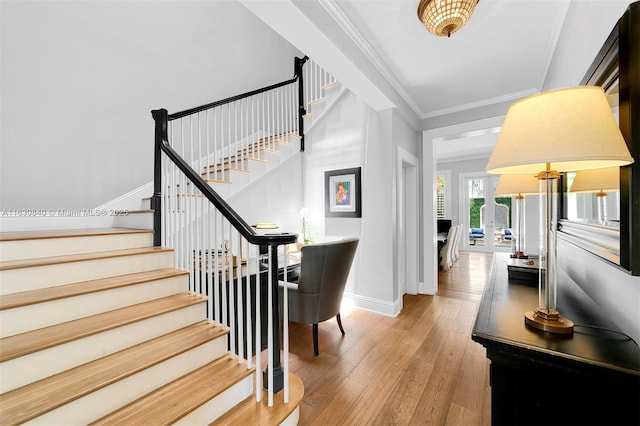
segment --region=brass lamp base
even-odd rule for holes
[[[525,312],[525,323],[530,326],[550,333],[567,334],[572,334],[574,326],[573,322],[559,315],[558,311],[552,310],[549,311],[545,308],[537,308],[533,311]]]

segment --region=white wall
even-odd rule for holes
[[[174,112],[238,94],[290,78],[293,74],[293,59],[299,52],[236,1],[90,1],[4,1],[0,2],[1,26],[1,118],[0,187],[2,208],[93,208],[152,180],[153,126],[150,110],[163,107]]]
[[[602,46],[619,19],[633,0],[581,1],[574,0],[570,4],[559,40],[543,85],[543,91],[559,88],[578,85],[584,76]]]
[[[385,229],[378,232],[374,229],[368,231],[370,222],[376,219],[383,209],[379,209],[376,199],[382,191],[390,195],[391,184],[386,188],[377,186],[387,184],[378,175],[375,165],[368,161],[368,153],[375,157],[380,138],[376,114],[349,92],[343,96],[315,127],[306,134],[306,149],[303,160],[304,206],[309,209],[309,226],[312,232],[317,234],[319,240],[352,236],[361,238],[346,292],[360,296],[372,303],[378,303],[377,307],[369,306],[370,310],[389,310],[392,292],[391,257],[391,236],[384,237]],[[325,196],[325,171],[348,168],[361,167],[362,192],[362,218],[325,218],[324,200]],[[373,277],[369,274],[366,266],[371,264],[380,265],[379,277]],[[379,251],[375,250],[373,240],[385,242]]]
[[[301,153],[297,153],[275,168],[266,172],[260,179],[251,183],[248,187],[226,200],[233,209],[250,225],[261,222],[266,223],[274,223],[278,225],[278,229],[274,232],[301,233],[301,226],[299,219],[299,213],[302,197],[302,157]]]
[[[416,153],[417,134],[392,109],[376,113],[352,93],[348,91],[306,135],[306,150],[303,156],[303,206],[309,209],[309,226],[320,240],[353,236],[361,238],[346,292],[357,306],[388,315],[396,315],[398,310],[394,239],[395,179],[395,154],[397,145],[401,144],[407,151]],[[324,171],[350,168],[362,167],[362,218],[325,218],[324,198],[325,194]]]

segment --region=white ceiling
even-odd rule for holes
[[[425,29],[417,17],[417,0],[373,1],[351,0],[335,0],[335,4],[377,55],[399,83],[405,99],[422,119],[503,101],[511,101],[540,91],[559,35],[569,2],[565,0],[555,1],[533,0],[484,0],[480,1],[468,24],[450,38],[434,36]]]
[[[469,22],[450,38],[436,37],[427,31],[417,17],[417,0],[380,1],[334,0],[334,4],[346,18],[341,21],[343,29],[360,35],[378,59],[378,64],[395,88],[421,119],[425,119],[505,102],[510,102],[541,91],[570,1],[512,0],[480,0]],[[488,157],[493,148],[499,129],[474,132],[436,140],[436,157],[439,162]]]
[[[506,114],[507,106],[519,99],[542,91],[554,62],[567,53],[557,47],[562,31],[572,31],[576,23],[572,20],[584,17],[577,12],[578,18],[568,18],[570,8],[579,11],[588,9],[589,31],[606,37],[630,0],[480,0],[468,24],[450,37],[436,37],[427,31],[417,17],[418,0],[281,0],[268,2],[253,0],[239,0],[297,47],[336,75],[375,109],[387,108],[391,104],[405,103],[403,108],[424,124],[425,120],[442,126],[459,122],[459,117],[477,115],[477,119]],[[500,129],[484,129],[484,132],[453,135],[435,142],[438,161],[489,156]],[[581,45],[570,49],[586,49],[588,43],[578,40]],[[587,66],[579,65],[580,77],[586,70]],[[386,92],[382,86],[391,87],[395,95]],[[330,43],[334,49],[322,48]],[[596,48],[603,42],[597,39]],[[588,53],[590,59],[596,54]]]

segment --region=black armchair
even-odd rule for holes
[[[359,238],[350,238],[339,241],[303,246],[301,250],[301,266],[299,278],[297,283],[290,283],[288,287],[289,309],[289,320],[295,322],[306,324],[313,324],[314,355],[318,356],[318,323],[325,321],[335,316],[342,334],[345,335],[340,316],[340,307],[347,280],[358,243]],[[280,303],[282,307],[284,287],[282,284],[279,288]]]

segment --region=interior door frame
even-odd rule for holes
[[[418,158],[398,145],[397,152],[397,208],[396,217],[397,221],[396,234],[396,255],[396,280],[398,287],[398,298],[402,301],[403,290],[409,294],[418,294],[419,282],[419,211],[419,192],[418,181],[419,177],[418,168]],[[402,287],[403,277],[405,283],[404,290]]]

